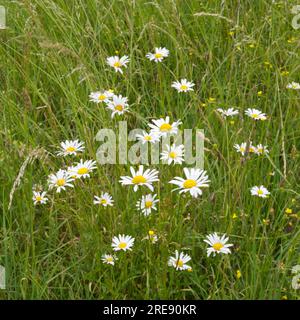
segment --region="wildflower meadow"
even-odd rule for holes
[[[0,230],[0,264],[5,275],[0,291],[0,299],[82,299],[251,300],[299,300],[300,136],[300,86],[299,65],[300,31],[292,24],[295,14],[291,9],[296,3],[289,1],[111,0],[55,0],[9,1],[0,1],[6,12],[5,28],[0,29],[0,119],[1,207]]]

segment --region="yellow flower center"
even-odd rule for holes
[[[219,243],[215,243],[213,246],[213,247],[216,251],[220,251],[224,246],[222,243],[218,242]]]
[[[119,243],[118,247],[121,249],[122,249],[126,248],[127,244],[124,242],[120,242],[122,243]]]
[[[36,201],[41,201],[42,199],[42,197],[40,196],[36,196]]]
[[[249,152],[254,153],[254,151],[255,151],[253,147],[250,147],[249,150]]]
[[[162,58],[163,55],[160,53],[156,53],[155,56],[155,58],[160,59],[158,58]]]
[[[146,209],[147,208],[151,208],[153,203],[152,201],[146,201],[145,204]]]
[[[262,148],[258,148],[257,150],[259,153],[263,153],[263,149]]]
[[[123,111],[124,107],[121,105],[116,105],[115,108],[115,110],[119,111]]]
[[[183,186],[185,189],[189,189],[194,187],[198,184],[197,183],[195,180],[191,179],[186,179],[188,180],[184,181]]]
[[[76,150],[73,146],[69,146],[66,150],[68,152],[74,152]]]
[[[147,180],[144,176],[140,175],[135,176],[132,180],[132,183],[135,184],[145,183]]]
[[[107,202],[107,200],[103,199],[101,199],[101,204],[106,204]]]
[[[66,182],[65,179],[58,179],[56,183],[58,186],[64,186]]]
[[[106,258],[107,262],[113,262],[113,258],[112,257],[108,257]]]
[[[259,117],[258,114],[252,114],[252,117],[256,119]]]
[[[171,130],[172,128],[172,126],[170,124],[166,123],[162,124],[160,127],[160,131],[165,132],[167,132]]]
[[[148,234],[151,236],[155,235],[154,234],[154,231],[153,230],[149,230]]]
[[[152,139],[152,137],[148,135],[149,136],[145,136],[145,140],[147,141],[151,141]]]
[[[187,85],[181,85],[181,90],[187,90],[188,89]]]
[[[169,157],[173,159],[175,159],[177,155],[176,153],[172,151],[172,152],[169,153]]]
[[[264,192],[260,189],[256,192],[260,195],[264,194],[262,193]]]
[[[243,148],[242,146],[240,149],[241,152],[244,152],[245,150],[244,146]]]
[[[106,99],[106,95],[102,94],[97,98],[101,101],[102,101]]]
[[[121,63],[118,61],[116,62],[115,62],[113,66],[117,68],[121,67]]]
[[[177,267],[181,267],[182,268],[184,264],[184,262],[182,260],[178,260],[176,263],[176,264]]]
[[[77,173],[81,175],[88,173],[89,169],[85,167],[78,169]]]

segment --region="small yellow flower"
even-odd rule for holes
[[[117,54],[118,56],[119,52],[118,49],[117,51],[116,49],[115,54]]]
[[[281,71],[280,75],[281,73],[281,76],[288,76],[289,75],[289,71],[283,70],[285,71]]]
[[[293,213],[292,209],[288,208],[286,208],[285,213],[288,214],[292,214]]]
[[[236,278],[239,279],[242,277],[242,274],[240,270],[237,270],[236,273]]]
[[[229,125],[234,125],[235,123],[234,119],[233,121],[232,119],[229,123],[231,124]]]
[[[235,32],[232,31],[228,32],[229,37],[230,36],[233,36],[235,34],[233,33]]]
[[[272,69],[273,67],[271,63],[267,61],[265,61],[264,64],[266,69]]]
[[[263,91],[258,91],[257,94],[259,97],[263,96]]]
[[[200,106],[202,107],[206,107],[208,105],[205,103],[201,103]]]
[[[188,272],[192,272],[193,270],[191,267],[187,269]]]
[[[288,300],[288,297],[285,295],[284,294],[281,298],[281,300]]]
[[[292,43],[296,42],[297,38],[293,37],[289,38],[287,41],[288,43]]]
[[[296,199],[294,197],[292,200],[292,203],[295,203],[296,201]]]
[[[270,224],[270,220],[268,219],[264,219],[262,220],[264,225],[266,225],[266,226]]]
[[[256,48],[257,45],[254,43],[250,43],[249,46],[249,48]]]
[[[208,103],[215,103],[216,102],[216,98],[210,97],[209,96]]]
[[[149,230],[148,233],[151,237],[152,236],[156,233],[152,230]]]
[[[233,212],[232,217],[233,220],[238,218],[238,216],[235,212],[234,214]]]

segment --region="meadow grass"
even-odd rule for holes
[[[207,1],[185,0],[146,1],[48,0],[0,1],[7,10],[7,30],[0,30],[1,174],[0,264],[6,267],[6,290],[0,290],[0,298],[5,299],[282,299],[297,299],[297,293],[291,286],[291,268],[299,263],[299,137],[299,91],[285,89],[288,82],[299,81],[299,54],[300,32],[291,27],[291,1]],[[129,128],[145,128],[150,119],[168,116],[174,121],[181,119],[184,128],[205,129],[205,164],[211,183],[200,198],[180,197],[167,182],[176,176],[182,176],[182,166],[157,165],[161,180],[155,186],[160,198],[158,212],[146,217],[139,214],[134,205],[144,191],[134,192],[118,182],[121,175],[128,175],[130,165],[99,165],[90,179],[76,183],[75,187],[59,194],[49,192],[50,201],[45,206],[33,206],[32,189],[34,184],[46,185],[47,176],[73,161],[54,155],[61,141],[79,139],[86,144],[84,159],[95,159],[99,143],[94,139],[100,128],[118,128],[118,120],[126,120]],[[89,102],[89,92],[110,88],[129,99],[131,112],[113,119],[103,106]],[[132,252],[118,253],[119,260],[114,267],[101,263],[101,254],[111,251],[111,238],[121,232],[136,237]],[[211,232],[226,233],[234,245],[231,255],[206,256],[205,236]],[[168,259],[177,248],[192,256],[193,272],[181,272],[167,266]],[[267,145],[270,151],[268,156],[241,155],[235,151],[233,145],[245,141]],[[130,56],[130,63],[122,76],[106,64],[106,58],[117,54]],[[116,204],[108,209],[93,205],[93,196],[102,190],[110,192]],[[146,53],[160,46],[168,48],[171,54],[159,65],[145,58]],[[180,95],[170,84],[181,77],[195,82],[194,92]],[[244,109],[255,107],[268,114],[267,121],[256,122],[244,115]],[[267,200],[250,196],[250,187],[263,184],[272,193]],[[232,121],[223,119],[216,111],[217,107],[227,108],[232,106],[241,111]],[[154,245],[142,240],[151,228],[159,235],[159,242]],[[25,160],[24,172],[16,179]],[[293,214],[285,213],[286,208],[292,208]],[[241,271],[241,278],[236,277],[237,270]],[[209,102],[209,98],[216,98],[215,103]]]

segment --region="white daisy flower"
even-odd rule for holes
[[[218,108],[217,111],[224,117],[231,117],[238,114],[239,112],[240,111],[233,109],[235,108],[230,108],[226,110],[221,108]]]
[[[202,190],[199,188],[209,187],[209,184],[210,180],[208,180],[208,176],[206,175],[206,171],[198,169],[190,168],[192,169],[184,168],[184,172],[186,177],[186,179],[180,178],[182,177],[176,177],[168,183],[174,184],[178,186],[179,187],[175,189],[172,191],[179,190],[179,194],[183,193],[188,192],[190,193],[192,197],[198,197],[198,195],[202,195]]]
[[[44,204],[47,203],[48,199],[46,196],[46,192],[33,191],[33,196],[32,200],[34,201],[34,205],[40,204]]]
[[[178,131],[178,127],[182,122],[179,120],[170,124],[169,122],[170,120],[168,115],[165,120],[163,118],[156,120],[152,120],[153,124],[149,123],[148,125],[151,129],[151,133],[156,134],[160,136],[167,136],[168,134],[172,134],[176,135]]]
[[[265,198],[267,198],[270,193],[262,184],[260,187],[256,186],[252,187],[251,190],[251,195],[260,197]]]
[[[116,263],[114,262],[118,260],[118,259],[115,255],[107,254],[103,254],[101,258],[101,260],[102,260],[104,264],[108,264],[113,265]]]
[[[56,188],[56,192],[59,193],[67,187],[72,187],[74,186],[70,183],[75,179],[72,179],[70,175],[67,171],[61,169],[55,174],[50,174],[48,178],[49,185],[49,189]]]
[[[160,48],[155,48],[155,52],[153,53],[149,52],[146,56],[150,61],[154,60],[157,64],[157,62],[162,62],[163,59],[169,55],[169,51],[168,49],[159,47]]]
[[[168,163],[169,166],[173,161],[175,165],[176,164],[182,164],[182,163],[184,160],[184,145],[180,145],[176,146],[175,144],[170,145],[172,146],[166,145],[167,150],[166,150],[161,153],[161,158],[159,159],[163,160]]]
[[[136,207],[140,210],[141,210],[144,215],[147,216],[151,213],[151,210],[157,210],[156,205],[157,201],[158,202],[160,201],[158,199],[154,199],[158,196],[156,194],[152,195],[153,194],[148,194],[144,196],[142,196],[142,197],[138,202],[137,200]]]
[[[119,73],[123,74],[122,67],[128,68],[127,67],[127,63],[131,60],[129,60],[128,56],[125,55],[120,58],[117,56],[108,57],[107,60],[107,64],[115,69],[116,72],[121,72]]]
[[[268,152],[270,151],[266,148],[269,148],[266,146],[262,146],[264,145],[260,144],[254,149],[256,149],[255,153],[259,155],[266,154],[270,153]]]
[[[151,143],[155,143],[159,141],[160,139],[160,135],[158,133],[152,132],[148,133],[144,131],[143,132],[142,134],[136,134],[136,136],[137,140],[141,141],[143,145],[144,144],[149,142]]]
[[[128,235],[120,235],[119,233],[119,236],[114,236],[112,240],[112,246],[114,251],[115,251],[124,250],[122,251],[132,250],[131,247],[133,246],[135,239]]]
[[[100,197],[96,196],[94,196],[94,200],[93,203],[95,204],[99,204],[105,207],[109,206],[113,206],[114,199],[113,201],[112,196],[107,193],[104,193],[102,192]]]
[[[184,92],[193,91],[193,88],[192,88],[195,84],[192,82],[190,82],[185,79],[181,79],[180,81],[176,81],[172,83],[171,87],[175,88],[178,92]]]
[[[128,98],[126,97],[122,97],[122,95],[116,96],[118,95],[114,95],[111,101],[108,102],[107,107],[108,109],[112,111],[111,117],[113,118],[115,114],[121,115],[128,111],[128,102],[127,104]]]
[[[175,257],[172,257],[172,256],[169,258],[168,265],[173,267],[177,270],[187,270],[192,268],[189,265],[185,264],[191,260],[191,258],[189,255],[182,253],[184,252],[178,252],[176,249],[175,253]]]
[[[209,257],[213,252],[213,256],[220,253],[227,254],[231,253],[231,250],[228,248],[233,246],[233,244],[225,244],[228,242],[229,238],[225,234],[220,237],[216,234],[218,233],[212,233],[214,234],[209,234],[204,241],[205,242],[211,246],[212,247],[207,248],[207,257]]]
[[[235,144],[234,147],[237,151],[237,152],[242,154],[244,156],[246,152],[247,144],[245,141],[243,144],[242,142],[239,146],[239,144]]]
[[[61,142],[61,146],[60,147],[61,149],[58,153],[57,151],[57,155],[61,156],[76,155],[80,152],[83,152],[85,148],[84,146],[84,142],[80,142],[79,140],[75,140],[71,141],[67,140],[65,142]]]
[[[148,187],[152,192],[154,189],[152,185],[153,182],[159,181],[158,176],[158,171],[154,169],[153,170],[147,169],[144,173],[143,170],[143,165],[140,165],[138,170],[135,172],[134,168],[130,166],[130,172],[131,170],[132,177],[128,176],[121,176],[119,182],[123,185],[134,185],[134,189],[135,193],[137,191],[139,186],[144,186]]]
[[[286,87],[287,89],[300,90],[300,84],[296,82],[293,82],[289,83]]]
[[[69,171],[71,175],[76,175],[78,179],[79,178],[85,178],[90,177],[90,172],[92,172],[96,167],[96,161],[90,160],[83,161],[82,158],[78,164],[72,168],[70,168],[71,170]]]
[[[97,104],[102,102],[107,103],[108,103],[113,96],[114,95],[111,89],[106,91],[99,91],[93,92],[89,95],[90,101],[97,103]]]
[[[266,114],[261,112],[260,110],[248,108],[245,112],[245,114],[255,120],[266,120],[267,118]]]
[[[256,147],[252,144],[252,142],[251,140],[249,147],[249,153],[256,153],[257,149],[256,151]]]

